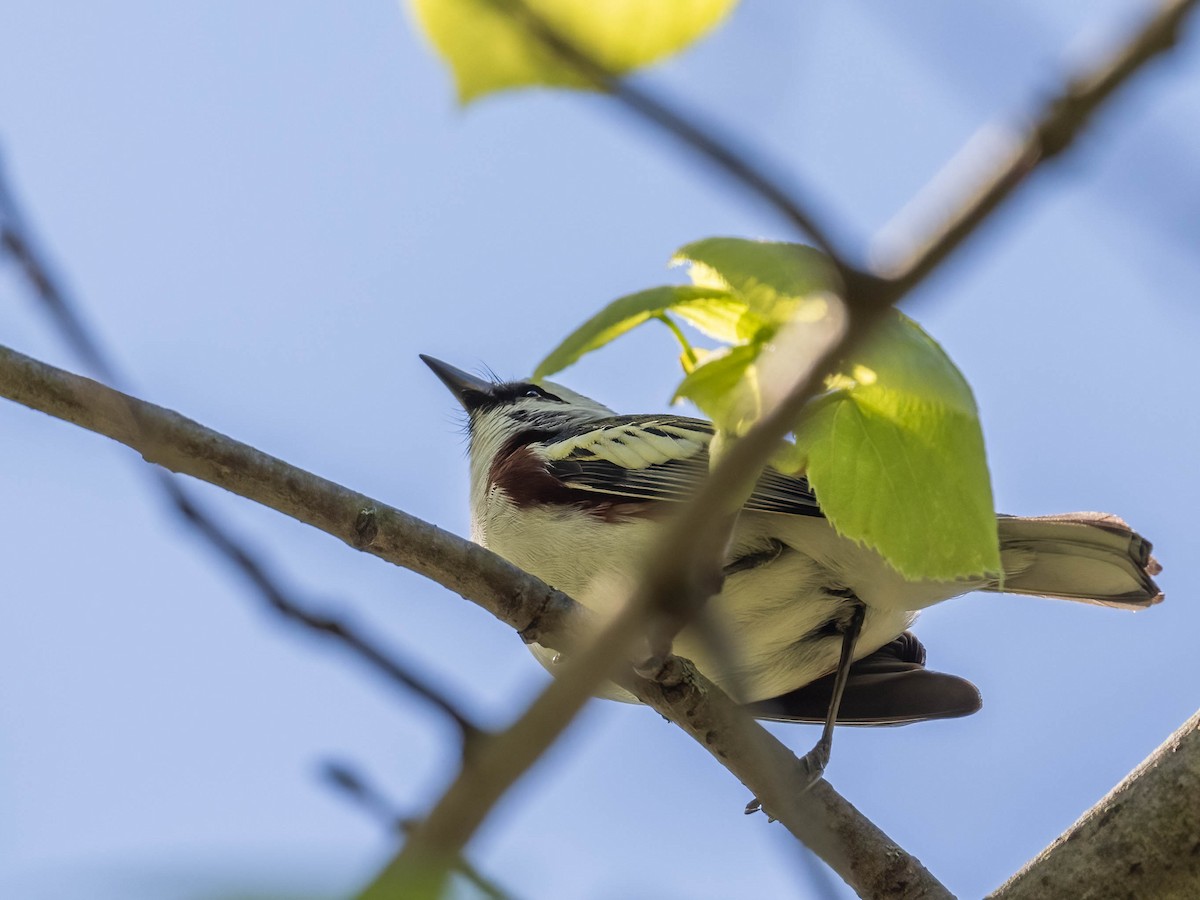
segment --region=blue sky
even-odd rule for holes
[[[599,97],[531,91],[455,108],[449,78],[397,5],[388,2],[114,3],[18,4],[0,32],[0,133],[5,163],[45,244],[143,397],[459,533],[467,532],[465,450],[451,399],[416,354],[520,376],[574,326],[616,295],[681,277],[664,266],[676,246],[707,235],[791,238],[774,215]],[[1043,174],[905,305],[954,357],[977,391],[999,509],[1024,515],[1093,508],[1120,513],[1156,542],[1168,602],[1141,615],[1027,598],[975,594],[927,612],[916,626],[934,667],[969,677],[983,690],[984,710],[970,719],[893,729],[838,731],[829,780],[962,897],[983,895],[1056,836],[1195,710],[1200,679],[1195,528],[1200,256],[1200,38],[1192,27],[1175,53],[1121,95],[1071,157]],[[334,896],[365,880],[392,850],[386,835],[315,777],[321,759],[335,755],[363,767],[408,814],[423,811],[453,772],[452,731],[431,712],[384,687],[339,654],[261,613],[245,587],[171,518],[123,447],[5,402],[0,428],[0,894],[43,898],[200,897],[233,887]],[[863,246],[982,124],[1020,121],[1074,63],[1095,57],[1139,14],[1141,3],[759,3],[684,56],[643,76],[814,188],[839,233]],[[809,896],[803,866],[780,828],[741,814],[747,791],[653,712],[600,701],[501,806],[471,850],[479,866],[526,898]],[[546,678],[509,629],[446,590],[212,488],[197,489],[302,595],[343,608],[493,724],[510,721]],[[663,410],[677,376],[667,332],[646,331],[586,360],[559,379],[623,411]],[[68,368],[79,369],[8,268],[0,269],[0,342]],[[815,741],[815,728],[772,726],[797,751]]]

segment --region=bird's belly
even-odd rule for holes
[[[633,520],[617,523],[579,514],[579,510],[554,507],[521,509],[506,503],[494,503],[473,522],[473,536],[476,541],[573,598],[596,613],[607,615],[619,609],[662,525],[648,520]]]
[[[693,660],[708,676],[743,702],[775,698],[836,670],[844,637],[841,629],[848,623],[856,601],[829,591],[834,585],[828,572],[810,557],[790,548],[769,564],[727,577],[721,594],[709,602],[708,610],[728,646],[727,659],[716,655],[694,627],[683,631],[676,642],[676,652]],[[855,650],[855,659],[870,654],[902,633],[916,617],[914,612],[883,610],[866,605],[863,626]]]
[[[746,702],[776,697],[835,670],[843,641],[835,625],[847,619],[853,601],[830,591],[845,587],[844,581],[817,557],[791,546],[777,558],[726,577],[722,592],[710,600],[707,609],[729,653],[716,652],[697,626],[687,628],[676,638],[675,652],[692,660],[711,679]],[[505,503],[492,504],[473,522],[475,540],[567,594],[603,618],[616,612],[631,593],[662,525],[650,519],[632,519],[620,522],[580,516],[577,510],[519,508]],[[866,656],[903,632],[916,616],[913,612],[868,606],[855,657]],[[734,559],[768,543],[757,516],[744,515],[734,542]],[[543,663],[552,655],[534,652]]]

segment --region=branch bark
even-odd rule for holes
[[[223,488],[325,532],[358,549],[437,581],[509,624],[526,639],[567,652],[583,645],[592,633],[592,616],[573,600],[487,550],[392,507],[296,467],[167,410],[0,346],[0,395],[130,446],[150,462]],[[663,716],[680,726],[738,778],[791,833],[807,844],[862,896],[922,899],[948,897],[948,893],[922,866],[822,780],[807,792],[796,789],[799,762],[789,750],[683,659],[673,659],[671,675],[661,685],[628,675],[621,681]],[[486,742],[471,758],[490,756]]]
[[[1048,897],[1073,897],[1079,900],[1125,900],[1130,897],[1193,898],[1200,894],[1200,715],[1199,711],[1076,823],[992,895],[988,900],[1037,900]]]

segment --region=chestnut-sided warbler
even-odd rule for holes
[[[1099,513],[997,518],[1004,578],[950,581],[907,581],[876,552],[837,534],[828,522],[807,479],[766,468],[740,514],[726,555],[723,586],[706,607],[730,651],[715,660],[711,644],[688,627],[678,635],[673,648],[766,719],[856,724],[895,724],[970,714],[981,706],[977,689],[962,678],[926,670],[921,644],[907,630],[922,608],[975,589],[1041,595],[1129,609],[1145,608],[1163,599],[1152,577],[1159,571],[1148,542],[1117,517]],[[669,414],[619,415],[597,402],[548,381],[491,383],[428,356],[421,356],[468,412],[472,538],[604,616],[626,597],[672,508],[690,495],[709,468],[708,447],[714,432],[710,422]],[[548,666],[553,653],[533,644],[534,653]],[[845,692],[837,699],[838,674]]]

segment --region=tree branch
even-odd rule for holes
[[[988,900],[1037,900],[1048,897],[1076,897],[1085,900],[1123,900],[1130,897],[1178,898],[1195,897],[1200,891],[1200,715],[1199,711],[1076,823],[992,895]]]
[[[992,162],[980,182],[963,197],[938,206],[949,212],[913,242],[905,258],[883,263],[876,273],[886,278],[898,300],[922,281],[956,249],[1034,170],[1070,147],[1098,108],[1150,60],[1174,47],[1183,21],[1194,10],[1199,0],[1167,0],[1103,65],[1068,78],[1061,92],[1047,103],[1020,140],[1015,142],[1001,161]]]
[[[340,618],[306,608],[285,592],[277,578],[268,573],[263,563],[251,554],[223,528],[217,526],[211,516],[200,512],[194,499],[181,490],[165,472],[155,470],[178,510],[228,560],[252,583],[269,608],[293,623],[330,639],[394,684],[415,695],[440,711],[455,724],[458,730],[464,755],[472,751],[485,733],[441,688],[400,662],[396,653],[385,649],[374,638]]]
[[[327,781],[360,807],[378,819],[385,827],[403,836],[411,832],[415,822],[398,814],[393,804],[351,767],[338,761],[328,761],[323,767],[322,773]],[[496,882],[485,876],[466,859],[461,857],[452,866],[453,870],[473,885],[480,894],[490,900],[510,900],[510,896]]]
[[[631,599],[575,664],[567,667],[512,730],[543,746],[522,745],[520,753],[497,761],[486,780],[464,770],[430,815],[428,832],[419,826],[406,846],[373,887],[380,888],[391,878],[416,872],[441,856],[453,859],[503,790],[497,780],[502,770],[514,782],[567,726],[587,698],[616,671],[635,640],[649,632],[652,649],[665,645],[696,613],[721,583],[720,560],[741,504],[779,443],[794,427],[807,403],[821,388],[828,373],[867,338],[885,314],[941,264],[1034,169],[1069,146],[1098,105],[1150,59],[1171,46],[1182,18],[1198,0],[1171,0],[1106,64],[1070,80],[1063,94],[1050,102],[1022,143],[1023,151],[995,170],[982,188],[949,205],[950,212],[887,279],[846,267],[839,256],[847,321],[844,331],[811,357],[790,390],[746,435],[733,443],[663,536],[651,558],[659,562],[646,570]],[[579,73],[660,125],[663,121],[622,94],[612,76],[528,9],[520,0],[501,0],[500,4],[527,25],[531,33]],[[772,816],[780,818],[778,811],[763,803]],[[806,785],[811,779],[804,775],[795,784]],[[669,669],[673,659],[660,660]]]
[[[0,395],[123,443],[157,465],[211,483],[319,529],[358,549],[437,581],[506,622],[527,639],[567,653],[586,644],[594,618],[571,599],[485,549],[366,496],[299,469],[179,415],[0,346]],[[792,833],[807,844],[861,895],[918,898],[946,897],[944,890],[923,868],[827,784],[819,781],[807,794],[795,788],[798,761],[789,750],[686,662],[677,658],[664,685],[641,680],[626,681],[647,704],[685,730],[741,780]],[[489,748],[483,747],[471,757],[486,757]],[[131,421],[135,411],[141,427]]]
[[[541,642],[553,632],[565,646],[585,633],[575,626],[576,605],[566,595],[543,584],[491,552],[392,507],[303,470],[203,426],[176,413],[0,346],[0,396],[108,437],[137,451],[146,461],[223,488],[325,532],[347,544],[440,582],[516,628],[528,640]],[[144,427],[139,429],[133,420],[135,412]]]
[[[756,161],[711,125],[701,126],[692,115],[682,112],[676,104],[621,78],[561,33],[523,0],[485,0],[498,10],[510,16],[547,50],[598,90],[609,94],[631,112],[693,150],[727,177],[767,203],[826,254],[843,277],[855,271],[854,267],[842,253],[813,210],[815,204],[770,176],[762,163]]]

